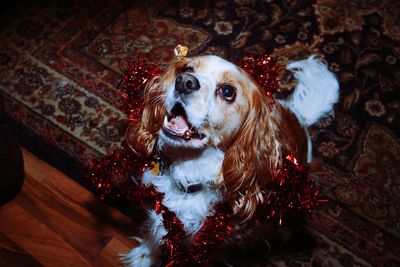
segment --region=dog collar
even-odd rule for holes
[[[186,187],[181,183],[179,181],[175,181],[176,186],[181,192],[190,194],[198,192],[204,189],[204,185],[200,183],[196,183],[190,184]]]

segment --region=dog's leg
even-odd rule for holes
[[[162,219],[161,215],[155,213],[155,211],[150,211],[149,214],[148,233],[146,239],[135,237],[134,239],[138,241],[140,245],[131,250],[129,253],[121,255],[122,257],[122,262],[125,266],[134,267],[149,267],[157,264],[159,252],[159,246],[162,241],[162,237],[167,233],[163,225]]]
[[[121,255],[122,257],[122,262],[125,266],[134,267],[149,267],[153,264],[153,260],[151,254],[151,246],[150,242],[147,241],[140,238],[133,238],[136,240],[140,243],[140,245],[131,250],[129,253]]]

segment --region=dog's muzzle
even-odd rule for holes
[[[191,74],[189,73],[182,73],[177,76],[175,83],[175,89],[178,93],[186,95],[191,93],[200,89],[200,84],[197,78]]]

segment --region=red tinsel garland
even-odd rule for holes
[[[124,113],[128,115],[129,120],[137,119],[141,119],[142,114],[143,110],[143,91],[146,85],[146,83],[154,77],[160,75],[162,71],[162,69],[149,64],[145,64],[144,62],[137,62],[129,60],[120,64],[124,74],[119,84],[118,88],[121,92],[121,96],[125,100],[120,108]]]
[[[147,187],[133,183],[132,179],[136,178],[139,183],[144,170],[152,167],[149,159],[140,158],[132,152],[127,144],[123,144],[120,149],[98,161],[91,161],[85,175],[92,185],[101,199],[124,200],[134,205],[140,205],[144,207],[153,207],[158,214],[162,214],[164,226],[167,231],[167,235],[163,237],[164,242],[162,247],[165,257],[163,263],[168,267],[175,266],[202,265],[208,261],[212,252],[222,244],[229,235],[234,235],[231,219],[233,215],[231,208],[224,203],[218,204],[214,209],[214,213],[207,218],[189,246],[184,242],[188,239],[183,226],[176,215],[162,204],[163,194],[158,192],[154,187]],[[259,220],[277,221],[282,224],[283,216],[297,212],[309,212],[320,202],[318,189],[307,178],[307,168],[298,165],[297,160],[289,154],[276,174],[276,178],[270,186],[271,191],[264,194],[265,204],[260,206],[255,217]],[[143,90],[147,81],[160,74],[162,69],[139,62],[130,62],[124,68],[125,74],[119,86],[125,100],[121,108],[127,115],[129,119],[140,119],[143,108]],[[272,97],[272,93],[276,92],[277,85],[276,78],[282,69],[269,55],[258,58],[251,56],[240,61],[239,66],[252,75],[263,88],[272,103],[275,103]]]
[[[279,88],[278,84],[277,79],[285,69],[284,65],[279,65],[274,58],[269,55],[264,55],[260,57],[255,57],[251,55],[247,57],[244,57],[237,62],[237,65],[252,76],[258,83],[261,87],[263,91],[268,97],[269,102],[274,104],[275,101],[271,94],[277,93]]]

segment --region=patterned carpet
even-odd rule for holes
[[[129,58],[144,59],[150,62],[164,64],[172,58],[172,48],[179,43],[189,45],[191,55],[210,53],[220,55],[230,60],[249,54],[273,53],[282,63],[314,54],[324,59],[341,82],[341,99],[333,115],[324,119],[311,129],[315,156],[321,163],[321,169],[315,175],[320,178],[325,193],[331,201],[310,218],[309,225],[315,237],[313,249],[304,244],[304,248],[272,255],[267,266],[400,266],[400,96],[400,25],[398,21],[400,2],[395,0],[367,1],[324,0],[312,1],[279,0],[191,1],[170,2],[166,1],[82,1],[49,1],[12,4],[0,13],[0,97],[6,120],[23,145],[41,157],[81,182],[80,169],[87,160],[107,153],[118,147],[126,126],[125,118],[118,108],[121,101],[115,88],[121,76],[120,63]]]

